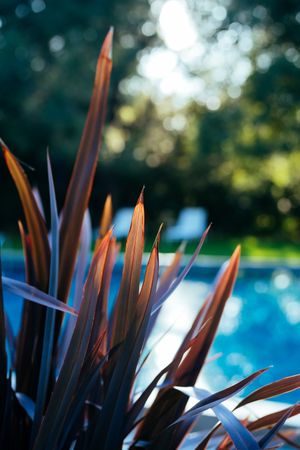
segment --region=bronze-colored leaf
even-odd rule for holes
[[[93,348],[95,344],[101,336],[101,342],[99,350],[102,354],[107,354],[107,335],[109,331],[108,328],[108,300],[112,273],[118,251],[118,245],[116,242],[115,238],[112,238],[109,245],[107,252],[104,268],[103,278],[97,301],[96,311],[89,345],[89,351]],[[101,245],[102,240],[99,244]]]
[[[48,284],[50,256],[50,252],[46,226],[38,207],[26,174],[17,160],[9,150],[2,140],[0,141],[7,166],[11,174],[17,189],[22,205],[25,217],[31,245],[32,260],[35,274],[35,285],[40,289],[46,292]]]
[[[273,382],[258,389],[253,392],[246,397],[237,405],[235,409],[239,408],[247,404],[252,403],[259,400],[272,398],[273,397],[289,392],[300,388],[300,375],[295,375],[286,377],[277,381]]]
[[[231,294],[237,274],[240,255],[240,247],[237,247],[230,260],[229,263],[218,279],[214,290],[204,306],[198,319],[192,326],[193,330],[202,327],[202,331],[197,334],[187,352],[185,357],[175,372],[174,379],[175,384],[180,385],[192,385],[195,383],[199,373],[202,368],[216,332],[227,300]],[[177,447],[189,429],[193,422],[187,422],[167,429],[168,426],[181,416],[185,408],[188,398],[181,393],[167,387],[162,389],[150,409],[144,420],[140,425],[137,432],[136,439],[148,441],[153,441],[149,448],[169,450]],[[189,334],[189,342],[194,337]]]
[[[130,400],[130,395],[135,377],[136,368],[145,343],[146,334],[152,306],[155,296],[157,285],[159,265],[157,244],[159,239],[157,239],[149,259],[146,269],[143,286],[139,297],[138,304],[135,305],[134,316],[124,340],[120,345],[120,351],[116,359],[115,366],[109,380],[108,387],[98,423],[96,425],[91,442],[91,449],[97,449],[100,441],[102,450],[118,449],[122,447],[123,437],[123,423],[128,407]]]
[[[226,268],[219,279],[208,303],[208,307],[206,312],[203,316],[203,322],[210,320],[209,326],[204,328],[203,332],[199,333],[193,344],[176,372],[175,379],[175,384],[182,385],[193,385],[196,381],[198,375],[204,363],[216,333],[225,305],[232,292],[237,275],[240,256],[240,247],[238,246],[234,252]]]
[[[166,267],[166,268],[160,277],[159,281],[159,285],[157,291],[157,298],[161,298],[160,297],[170,286],[178,274],[184,250],[184,246],[182,244],[178,249],[174,255],[172,260],[169,266]]]
[[[99,239],[102,239],[110,228],[111,228],[112,224],[112,214],[113,216],[112,200],[111,195],[108,195],[105,202],[101,218],[99,230]]]
[[[248,429],[252,431],[258,430],[270,427],[271,426],[278,422],[281,418],[283,416],[288,412],[290,408],[287,408],[271,414],[269,414],[252,422],[248,425]],[[300,405],[295,405],[295,406],[290,416],[291,417],[292,417],[299,414],[300,412]]]
[[[68,188],[63,208],[60,232],[60,275],[59,280],[58,297],[65,302],[68,296],[77,253],[84,214],[87,208],[94,179],[98,157],[100,149],[105,118],[107,101],[112,63],[111,55],[112,49],[112,30],[110,30],[106,37],[101,50],[97,66],[93,92],[87,117],[77,156]]]
[[[136,312],[136,308],[139,291],[141,268],[144,245],[144,214],[143,191],[139,198],[136,206],[134,210],[131,225],[127,239],[124,260],[124,264],[121,283],[119,291],[114,308],[112,328],[111,348],[118,344],[125,338],[130,324]]]

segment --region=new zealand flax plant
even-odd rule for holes
[[[276,448],[281,442],[299,448],[293,441],[293,433],[279,430],[288,418],[300,412],[299,404],[255,420],[246,417],[243,421],[237,418],[234,411],[252,403],[300,388],[300,375],[288,377],[258,389],[238,403],[233,412],[222,403],[239,392],[267,369],[259,370],[239,382],[216,393],[211,393],[201,388],[198,380],[215,336],[225,305],[231,294],[238,270],[241,249],[237,247],[227,264],[222,267],[206,299],[199,299],[199,311],[175,355],[142,392],[137,393],[136,380],[143,376],[143,366],[149,350],[147,342],[163,304],[187,274],[198,255],[208,230],[204,234],[188,264],[181,270],[182,250],[178,250],[169,266],[159,275],[159,231],[148,260],[140,288],[144,237],[144,215],[143,192],[138,198],[126,244],[121,282],[113,305],[109,308],[109,293],[113,270],[119,249],[111,227],[112,208],[110,196],[105,202],[100,229],[87,275],[91,237],[88,208],[102,137],[111,68],[112,31],[108,32],[99,56],[94,87],[87,118],[63,208],[58,218],[54,186],[49,156],[47,161],[51,216],[51,223],[47,225],[22,167],[5,144],[1,141],[4,158],[16,186],[24,212],[24,221],[19,223],[26,268],[26,283],[0,276],[0,449],[68,450],[109,450],[145,448],[159,450],[173,450],[191,441],[190,448],[247,449]],[[11,327],[3,305],[3,291],[9,291],[24,299],[21,324],[16,341],[11,334]],[[213,411],[219,422],[204,432],[190,433],[196,421],[205,424],[204,412],[209,409]],[[189,396],[196,398],[196,405],[187,409]],[[75,289],[70,302],[70,289],[72,282]]]

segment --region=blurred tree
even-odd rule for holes
[[[227,11],[228,14],[226,19],[228,23],[239,22],[245,25],[261,29],[268,37],[263,47],[269,48],[272,44],[276,48],[281,45],[291,44],[299,48],[300,43],[299,26],[300,22],[299,3],[297,0],[287,0],[283,1],[277,0],[233,0],[228,2]]]
[[[118,86],[121,80],[134,70],[137,52],[147,44],[149,40],[141,31],[142,25],[147,21],[149,8],[147,0],[107,1],[56,0],[46,3],[42,0],[35,0],[24,3],[3,0],[0,7],[1,28],[0,33],[0,59],[2,69],[0,75],[1,119],[1,133],[14,145],[18,145],[19,151],[29,154],[38,151],[32,148],[33,143],[41,149],[53,143],[65,152],[73,151],[78,142],[90,95],[97,55],[102,39],[110,26],[115,26],[116,34],[114,49],[114,67],[110,102],[112,115],[120,101]],[[125,14],[130,19],[124,20]]]
[[[251,37],[252,41],[248,55],[252,63],[252,74],[244,85],[238,98],[223,100],[223,104],[217,111],[210,111],[194,103],[191,107],[194,115],[198,117],[198,134],[195,138],[197,151],[191,161],[191,169],[195,175],[204,171],[207,181],[194,188],[194,196],[198,196],[200,202],[205,203],[219,232],[229,232],[242,233],[254,231],[266,234],[279,234],[295,238],[300,238],[300,179],[297,169],[300,159],[299,133],[300,113],[300,90],[299,86],[300,64],[300,16],[299,3],[295,1],[262,0],[258,1],[234,1],[224,2],[227,10],[219,24],[218,30],[211,36],[212,41],[226,31],[240,30],[237,42],[243,37],[242,29],[246,30]],[[196,18],[201,16],[201,4],[191,1],[191,6],[194,10]],[[222,221],[225,216],[230,216],[230,223]],[[223,195],[221,204],[218,192]]]
[[[287,237],[299,238],[300,196],[300,177],[297,169],[300,163],[299,128],[300,118],[299,112],[300,92],[298,81],[299,69],[283,57],[277,57],[267,71],[254,73],[248,80],[241,96],[238,100],[229,100],[217,111],[204,111],[196,105],[194,114],[199,116],[199,128],[195,146],[199,149],[192,160],[191,169],[195,173],[206,167],[206,181],[193,193],[204,200],[218,231],[241,233],[254,231],[266,234],[283,234]],[[231,223],[225,223],[221,220],[229,214]],[[218,198],[217,192],[223,192],[221,205]],[[206,194],[212,192],[208,202]]]
[[[60,175],[56,180],[60,203],[64,194],[67,179],[80,138],[89,102],[98,52],[103,39],[110,26],[115,27],[114,54],[114,67],[110,92],[108,121],[119,121],[114,115],[118,108],[124,101],[118,87],[121,80],[135,70],[137,53],[157,37],[149,19],[149,5],[147,0],[59,0],[32,0],[28,1],[2,0],[0,6],[0,135],[19,157],[37,169],[35,173],[31,174],[43,191],[47,189],[45,181],[45,150],[49,145],[55,173]],[[16,200],[15,192],[10,188],[3,201],[10,205]],[[6,218],[8,226],[15,212],[10,208]],[[4,191],[7,192],[7,177],[4,171]]]

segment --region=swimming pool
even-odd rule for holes
[[[237,282],[232,297],[227,303],[217,336],[210,354],[217,357],[206,364],[201,379],[212,391],[223,388],[260,368],[274,366],[252,385],[251,389],[288,375],[292,375],[300,372],[298,357],[300,350],[300,268],[283,266],[274,267],[258,267],[251,265],[244,265],[240,270]],[[164,364],[168,363],[192,321],[206,294],[217,272],[219,265],[206,266],[202,264],[193,266],[187,278],[170,297],[162,311],[156,326],[153,342],[169,328],[167,335],[154,347],[151,358],[147,362],[146,378],[151,379]],[[15,332],[19,325],[23,301],[5,292],[5,306]],[[19,279],[24,279],[24,270],[21,258],[3,260],[3,274]],[[121,275],[122,264],[118,262],[114,271],[111,296],[115,295]],[[293,403],[300,400],[300,391],[295,391],[275,400]]]

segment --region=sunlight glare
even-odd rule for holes
[[[159,79],[164,78],[168,75],[173,72],[176,67],[177,63],[177,58],[176,54],[165,49],[156,48],[152,50],[149,54],[143,55],[140,61],[139,72],[144,76],[150,79]]]
[[[163,6],[162,6],[159,18],[160,32],[161,35],[169,49],[176,51],[181,51],[191,47],[196,43],[197,37],[197,32],[188,11],[185,1],[173,0],[167,0]]]

